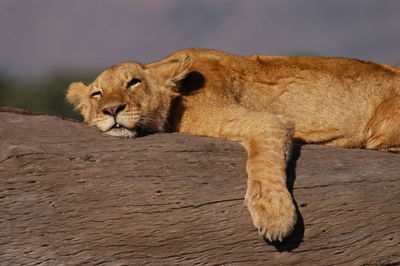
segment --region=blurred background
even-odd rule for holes
[[[192,47],[211,48],[242,55],[261,53],[276,55],[304,55],[349,57],[395,65],[400,65],[400,0],[338,0],[332,1],[310,0],[0,0],[0,105],[12,106],[46,113],[75,118],[80,118],[64,100],[65,89],[73,81],[83,81],[89,84],[100,70],[118,62],[131,60],[145,63],[158,60],[180,49]]]

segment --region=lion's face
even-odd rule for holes
[[[87,86],[82,83],[72,83],[68,89],[67,98],[83,116],[85,122],[95,126],[102,132],[119,137],[135,137],[139,131],[152,132],[164,131],[171,102],[178,94],[174,92],[178,81],[184,78],[187,73],[190,66],[190,60],[186,58],[154,66],[147,66],[132,62],[122,63],[111,67],[102,72],[93,83]]]

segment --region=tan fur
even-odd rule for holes
[[[91,85],[86,86],[81,83],[72,83],[68,91],[67,98],[82,113],[86,122],[97,126],[101,131],[117,136],[134,137],[139,129],[145,131],[172,131],[228,139],[240,142],[246,147],[248,154],[247,168],[248,176],[248,187],[245,199],[254,223],[262,235],[272,241],[281,240],[291,232],[296,221],[296,212],[291,196],[286,187],[285,164],[290,153],[292,138],[307,142],[343,147],[365,148],[386,151],[400,151],[400,68],[351,59],[314,57],[281,57],[261,55],[245,56],[236,56],[213,50],[189,49],[180,51],[160,61],[145,65],[131,62],[118,64],[102,72]],[[103,110],[109,107],[113,110],[121,106],[121,111],[117,113],[115,118]],[[126,85],[134,78],[142,80],[130,88]],[[96,95],[90,96],[95,91]]]

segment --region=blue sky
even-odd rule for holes
[[[145,63],[160,59],[177,50],[190,47],[213,48],[237,54],[263,53],[277,55],[317,55],[351,57],[389,64],[400,64],[400,0],[338,0],[332,1],[312,0],[154,0],[3,0],[0,3],[0,69],[18,78],[37,77],[64,68],[77,70],[82,69],[92,69],[99,70],[118,62],[131,60]]]

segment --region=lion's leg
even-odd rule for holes
[[[247,167],[248,177],[248,185],[245,200],[247,206],[251,214],[254,224],[258,229],[260,233],[271,241],[281,241],[286,235],[290,234],[297,219],[294,204],[286,185],[286,163],[290,153],[292,140],[291,137],[292,131],[285,121],[270,117],[264,116],[263,118],[259,117],[254,122],[258,123],[267,127],[257,133],[254,129],[244,143],[248,153]]]
[[[216,108],[208,109],[209,105],[205,104],[197,109],[196,116],[184,117],[180,132],[192,134],[222,138],[241,142],[246,147],[248,154],[247,166],[248,180],[248,186],[245,201],[251,214],[254,224],[258,229],[260,233],[271,241],[280,241],[285,237],[290,234],[297,219],[294,203],[286,185],[286,161],[291,148],[292,128],[284,118],[263,112],[253,112],[237,105],[216,110]],[[186,124],[185,120],[191,122]]]
[[[387,151],[400,152],[400,97],[398,96],[389,99],[385,101],[380,105],[378,107],[374,115],[368,124],[366,130],[367,140],[365,144],[365,148],[378,150],[383,151]]]

